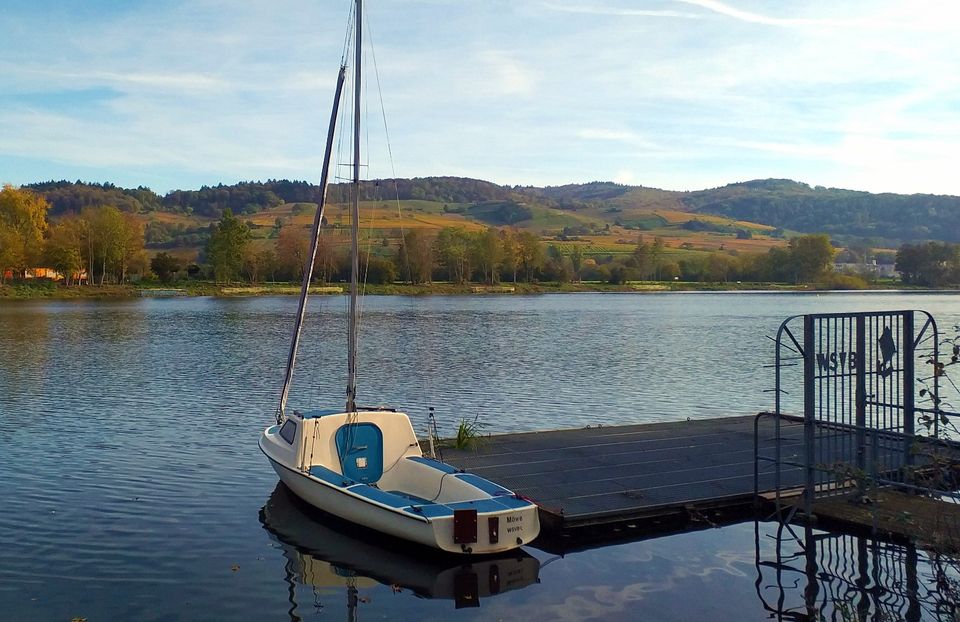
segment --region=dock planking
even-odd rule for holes
[[[539,503],[542,521],[547,530],[566,531],[617,523],[752,506],[754,499],[754,416],[735,417],[508,434],[486,437],[474,450],[443,449],[443,460],[503,485]],[[803,445],[802,426],[783,426],[781,451],[799,461]],[[774,450],[774,419],[761,417],[758,423],[760,452]],[[781,471],[781,489],[802,484],[802,471],[798,467]],[[760,473],[760,492],[774,489],[774,475],[769,468]]]
[[[624,526],[635,534],[653,534],[707,527],[756,515],[758,500],[771,501],[777,488],[775,466],[770,460],[777,448],[775,417],[750,415],[721,418],[507,434],[485,437],[474,450],[443,449],[444,461],[501,484],[538,503],[545,537],[599,540],[622,536]],[[804,482],[804,424],[799,417],[781,417],[779,449],[781,453],[780,495],[798,494]],[[855,432],[819,422],[815,463],[822,465],[848,462],[855,453]],[[902,451],[902,444],[882,442],[879,448],[880,463],[896,463],[889,458]],[[768,459],[758,461],[758,497],[754,495],[755,429],[757,454]],[[960,464],[957,450],[941,456]]]

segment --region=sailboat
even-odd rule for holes
[[[310,251],[306,259],[299,302],[275,425],[264,429],[258,444],[285,485],[308,504],[355,524],[443,551],[472,555],[504,552],[530,543],[539,533],[538,508],[534,503],[493,482],[424,455],[408,415],[390,408],[367,408],[356,405],[358,317],[361,78],[361,46],[363,0],[354,0],[354,35],[353,186],[350,296],[348,322],[348,371],[345,408],[288,412],[287,405],[325,206],[336,123],[347,70],[347,55],[342,58],[327,135],[321,182],[321,195],[313,224]]]

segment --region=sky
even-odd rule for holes
[[[364,177],[456,175],[513,185],[557,185],[601,180],[675,190],[696,190],[757,178],[789,178],[813,184],[875,192],[960,194],[960,3],[955,1],[815,0],[365,0],[366,37],[374,44],[365,54]],[[0,34],[0,182],[18,185],[52,178],[148,186],[159,192],[256,179],[319,179],[328,118],[352,2],[348,0],[127,0],[3,0]],[[349,155],[338,150],[335,172],[347,176]]]

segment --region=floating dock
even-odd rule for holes
[[[496,435],[483,438],[474,449],[443,449],[443,460],[501,484],[539,503],[543,537],[589,540],[652,532],[663,533],[729,522],[751,515],[754,510],[754,447],[755,425],[761,452],[774,448],[774,421],[771,417],[740,416],[736,417]],[[800,454],[803,446],[803,426],[782,426],[781,452]],[[781,470],[781,489],[802,485],[802,468]],[[759,491],[772,491],[775,485],[773,472],[760,472]]]

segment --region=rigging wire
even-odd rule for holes
[[[393,198],[396,208],[400,234],[399,248],[403,249],[406,244],[406,232],[403,219],[403,212],[399,196],[399,186],[388,123],[377,59],[371,20],[365,20],[370,55],[374,71],[374,75],[384,132],[388,159],[391,173],[391,180],[393,187]],[[430,392],[427,386],[429,374],[417,373],[421,403],[426,405]],[[423,370],[426,358],[424,354],[424,346],[420,339],[413,339],[413,346],[416,351],[415,359],[418,363],[418,369]],[[408,273],[413,281],[412,267],[409,254],[409,248],[405,248],[403,254],[404,262]]]

